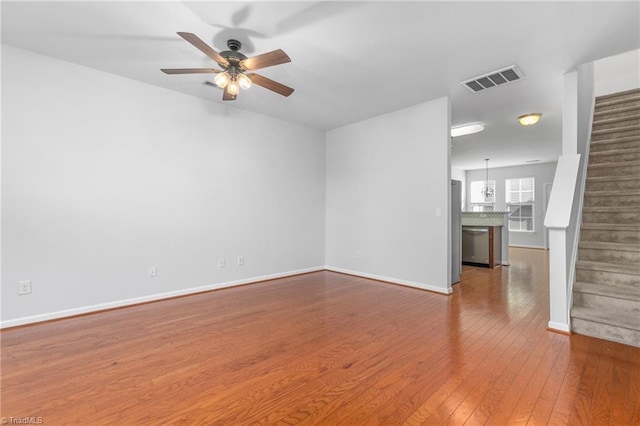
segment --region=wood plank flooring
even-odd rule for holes
[[[451,297],[331,272],[320,272],[2,331],[1,410],[5,418],[40,417],[46,425],[157,424],[215,425],[276,424],[369,425],[463,424],[468,425],[542,425],[547,424],[640,425],[640,349],[578,335],[566,336],[548,331],[547,253],[541,250],[511,249],[512,266],[493,269],[466,267]]]

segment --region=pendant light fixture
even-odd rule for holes
[[[488,172],[488,164],[489,158],[485,159],[486,165],[485,184],[481,191],[481,193],[485,199],[485,200],[493,196],[494,192],[494,188],[493,188],[489,185]]]

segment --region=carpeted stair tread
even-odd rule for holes
[[[640,252],[640,244],[635,244],[617,243],[611,242],[589,241],[581,241],[579,244],[579,248],[590,249],[597,249],[615,251],[629,251]]]
[[[594,123],[600,121],[601,117],[610,115],[619,114],[624,114],[635,115],[636,113],[640,114],[640,97],[637,105],[631,105],[613,109],[598,111],[594,112]]]
[[[629,114],[627,115],[609,118],[603,118],[596,120],[594,120],[592,124],[593,126],[606,125],[629,121],[634,120],[640,120],[640,114]],[[629,124],[632,125],[634,124]]]
[[[625,100],[636,99],[640,101],[640,89],[635,88],[620,92],[617,92],[596,97],[596,103],[599,105],[603,105],[607,103],[616,103],[621,100]]]
[[[640,189],[626,189],[628,190],[606,191],[589,191],[585,192],[585,196],[596,197],[624,196],[625,197],[629,196],[640,195]]]
[[[587,169],[587,176],[590,177],[613,176],[636,176],[640,177],[640,159],[634,160],[617,161],[595,162],[589,162]]]
[[[599,157],[600,156],[617,155],[632,154],[640,153],[640,147],[636,148],[631,148],[615,149],[603,151],[591,152],[590,155],[593,156]]]
[[[609,128],[594,130],[592,131],[592,135],[598,135],[610,133],[623,132],[631,131],[640,130],[640,125],[638,124],[633,124],[629,125],[622,125],[617,127]]]
[[[636,315],[617,312],[609,312],[582,306],[574,306],[571,311],[571,315],[572,317],[599,323],[611,325],[632,330],[640,330],[640,316]]]
[[[577,281],[574,285],[574,292],[592,294],[600,296],[626,300],[631,300],[640,302],[640,287],[625,286],[621,286],[605,284],[584,282]]]
[[[607,272],[618,273],[632,275],[636,275],[640,276],[640,265],[624,265],[594,261],[578,260],[576,263],[576,269],[580,269],[587,270]]]
[[[586,179],[586,191],[599,190],[609,190],[613,191],[640,188],[640,173],[635,174],[610,175],[598,176],[588,176]]]
[[[606,138],[603,138],[599,140],[592,140],[590,152],[592,153],[596,152],[607,151],[616,149],[635,148],[640,147],[640,135],[637,135],[628,137]]]
[[[616,149],[635,148],[640,147],[640,134],[636,137],[624,138],[608,139],[596,140],[592,140],[591,145],[590,152],[598,152],[611,150]]]
[[[614,162],[601,163],[589,164],[588,169],[605,168],[616,168],[624,166],[639,166],[640,168],[640,160],[636,161],[632,161]]]
[[[572,330],[576,333],[623,344],[638,347],[640,347],[640,330],[631,329],[602,323],[595,322],[579,318],[571,318]]]
[[[583,208],[583,212],[596,213],[614,213],[633,212],[637,212],[640,208],[637,206],[585,206]]]
[[[602,182],[623,181],[638,180],[640,183],[640,175],[614,175],[612,176],[597,176],[587,177],[587,182]]]
[[[614,231],[625,231],[640,232],[640,225],[636,224],[620,224],[598,223],[585,223],[581,225],[581,229],[597,230]]]
[[[618,117],[610,118],[595,120],[593,122],[594,125],[597,124],[613,123],[621,121],[629,120],[634,119],[640,119],[640,113],[634,113],[630,114],[625,115],[627,116],[622,117]],[[630,110],[637,109],[640,107],[636,106],[635,108],[627,108]]]
[[[604,145],[617,142],[629,142],[640,141],[640,135],[632,135],[634,136],[629,136],[613,138],[609,139],[603,139],[591,141],[590,145]]]

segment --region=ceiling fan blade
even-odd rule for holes
[[[270,52],[245,59],[240,61],[240,65],[243,69],[248,70],[255,70],[264,68],[284,63],[291,62],[291,60],[287,54],[283,50],[279,49]]]
[[[229,92],[227,87],[225,87],[223,94],[223,101],[227,101],[236,100],[237,96],[230,93]]]
[[[161,69],[161,71],[167,74],[184,74],[205,73],[219,73],[223,71],[211,68],[182,68],[180,69]]]
[[[251,81],[256,84],[265,88],[273,91],[283,96],[287,97],[293,93],[294,89],[277,82],[266,77],[262,76],[258,74],[247,74]]]
[[[176,33],[189,42],[208,56],[221,66],[226,68],[229,64],[229,62],[217,52],[207,44],[194,34],[185,32],[178,32]]]

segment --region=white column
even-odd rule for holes
[[[549,242],[550,250],[549,263],[550,319],[548,323],[549,329],[565,332],[570,332],[568,298],[568,288],[571,288],[567,284],[569,259],[567,257],[567,253],[566,228],[549,228]]]
[[[562,155],[569,155],[577,153],[578,129],[578,75],[575,70],[564,75],[564,92],[562,118]]]

